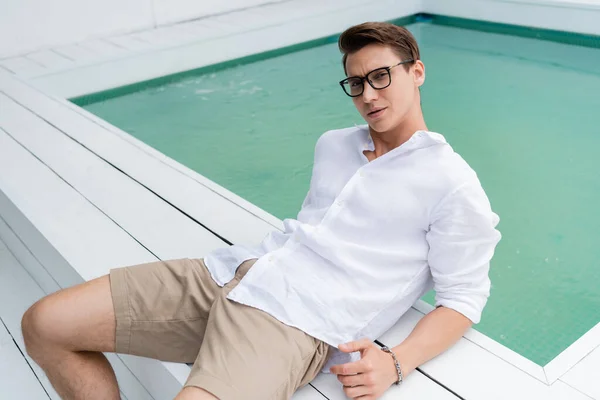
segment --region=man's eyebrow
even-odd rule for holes
[[[369,70],[365,75],[349,74],[348,73],[347,78],[358,77],[362,78],[366,76],[368,74],[376,70],[385,68],[388,66],[381,66]]]

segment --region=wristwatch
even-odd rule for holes
[[[394,361],[398,376],[398,380],[394,383],[399,386],[403,381],[403,377],[399,362],[394,352],[386,346],[382,346],[384,347],[381,347],[381,350],[387,353],[391,354],[392,357]]]

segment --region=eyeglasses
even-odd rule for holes
[[[376,90],[380,90],[388,87],[391,83],[391,77],[390,70],[394,67],[415,61],[413,59],[409,59],[392,66],[379,68],[370,72],[364,77],[349,77],[339,82],[345,93],[351,97],[357,97],[363,94],[364,90],[364,81],[367,81],[372,88]]]

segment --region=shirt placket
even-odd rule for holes
[[[347,198],[351,196],[352,191],[354,191],[356,185],[360,185],[364,180],[366,174],[364,170],[367,165],[363,165],[357,171],[350,179],[342,189],[329,208],[321,221],[316,228],[318,232],[322,228],[326,228],[326,226],[333,222],[337,216],[342,210],[346,203]]]

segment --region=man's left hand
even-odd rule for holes
[[[360,351],[361,359],[355,362],[333,366],[329,371],[337,375],[338,380],[344,385],[343,389],[347,397],[356,400],[374,400],[379,398],[392,384],[396,382],[398,377],[393,359],[390,354],[384,352],[374,343],[365,337],[364,339],[339,345],[338,348],[342,351],[348,353]]]

